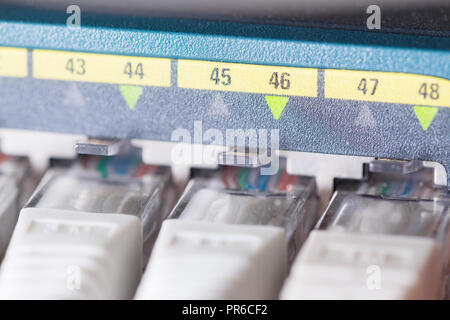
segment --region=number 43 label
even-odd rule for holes
[[[136,57],[113,55],[58,51],[46,50],[33,50],[33,74],[34,78],[47,79],[77,81],[106,83],[139,85],[148,86],[161,86],[166,87],[170,86],[171,78],[171,72],[170,59],[158,58]]]
[[[419,105],[442,106],[450,107],[450,80],[427,76],[412,74],[381,72],[373,72],[342,70],[325,70],[325,75],[324,79],[325,87],[325,97],[339,99],[368,101]]]
[[[258,65],[189,60],[178,60],[178,87],[182,88],[195,89],[228,91],[267,94],[317,97],[317,69]]]

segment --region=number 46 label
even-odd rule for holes
[[[381,72],[373,72],[342,70],[325,70],[325,97],[339,99],[368,101],[419,105],[442,106],[450,107],[450,80],[427,76],[412,74]]]
[[[185,60],[178,60],[178,85],[180,88],[227,91],[280,95],[317,97],[317,69],[306,68],[284,67],[230,63],[225,63],[205,61]]]
[[[93,82],[105,83],[126,84],[149,86],[170,86],[171,76],[171,72],[170,59],[158,58],[135,57],[100,54],[43,50],[33,50],[33,75],[35,78],[46,79]]]

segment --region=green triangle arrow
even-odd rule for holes
[[[282,113],[289,99],[288,97],[276,96],[265,96],[265,99],[273,115],[274,119],[278,120]]]
[[[420,124],[424,131],[426,131],[430,125],[439,109],[434,107],[414,106],[414,111],[416,116],[419,121]]]
[[[142,87],[136,86],[121,85],[120,84],[119,89],[127,105],[130,110],[133,110],[139,98],[142,93],[143,89]]]

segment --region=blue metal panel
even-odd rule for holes
[[[129,138],[170,141],[173,130],[181,127],[193,132],[194,121],[202,120],[204,131],[211,127],[223,131],[229,128],[280,129],[280,149],[290,150],[367,156],[397,159],[414,159],[440,162],[446,167],[450,177],[450,108],[441,108],[429,129],[423,132],[410,105],[375,103],[319,98],[291,97],[280,119],[274,120],[261,94],[219,93],[231,112],[226,118],[206,113],[218,92],[180,89],[173,85],[169,88],[144,87],[142,96],[132,111],[127,108],[116,85],[33,79],[30,75],[27,79],[0,78],[0,126],[4,127],[72,133],[80,133],[98,137]],[[450,38],[417,36],[368,32],[299,28],[293,27],[201,21],[106,17],[82,15],[82,28],[65,27],[66,12],[56,13],[0,9],[0,46],[7,46],[105,53],[128,55],[208,60],[289,66],[415,73],[450,79]],[[65,105],[63,94],[75,86],[84,97],[85,104],[80,106]],[[377,125],[373,127],[354,124],[362,106],[370,110]],[[323,73],[319,73],[319,91],[323,93]]]
[[[69,28],[65,26],[66,12],[56,13],[3,9],[0,18],[9,22],[0,24],[0,45],[107,53],[130,55],[228,61],[247,63],[327,68],[401,72],[423,74],[446,78],[450,78],[450,38],[418,36],[369,32],[317,29],[311,29],[294,27],[212,22],[206,21],[115,18],[83,15],[81,28]]]

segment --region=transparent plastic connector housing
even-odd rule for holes
[[[26,178],[30,168],[27,160],[23,158],[13,157],[9,157],[6,159],[2,159],[0,165],[0,261],[3,256],[17,220],[19,211],[24,201],[25,197],[29,196],[29,189],[31,182]]]
[[[316,208],[315,183],[313,178],[301,177],[290,191],[271,191],[267,192],[234,190],[227,189],[215,179],[197,178],[190,181],[182,196],[170,215],[168,219],[175,219],[204,222],[215,224],[249,225],[272,226],[284,228],[288,245],[288,261],[292,259],[306,237],[309,231],[314,225],[316,216],[315,212]]]
[[[281,299],[435,299],[445,297],[446,282],[450,269],[450,200],[447,189],[433,186],[433,170],[422,168],[414,163],[378,161],[371,163],[370,169],[364,180],[337,179],[335,184],[336,190],[327,209],[316,226],[316,230],[312,231],[301,252],[294,262],[281,294]],[[375,287],[368,279],[378,281]]]
[[[316,216],[315,210],[316,202],[314,178],[294,177],[295,181],[284,189],[284,181],[278,176],[270,177],[282,188],[272,188],[269,182],[266,191],[243,189],[249,185],[241,182],[238,190],[228,189],[223,180],[214,176],[209,178],[201,177],[192,179],[168,219],[164,221],[147,268],[136,294],[136,299],[276,299],[293,257],[303,243],[314,224]]]
[[[103,213],[133,215],[141,219],[143,229],[144,251],[144,259],[148,258],[161,223],[166,215],[162,209],[162,196],[169,182],[169,174],[165,171],[160,174],[147,175],[140,178],[114,175],[108,178],[101,178],[97,172],[89,170],[53,169],[46,173],[40,184],[27,204],[25,208],[40,208],[79,212],[102,214]]]
[[[333,198],[329,207],[323,217],[319,225],[319,229],[334,230],[357,233],[383,234],[427,237],[431,237],[437,240],[442,240],[448,231],[450,219],[450,201],[446,199],[427,200],[409,199],[388,199],[377,196],[367,195],[350,194],[345,192],[337,192]]]
[[[340,191],[346,191],[364,195],[380,196],[386,198],[410,199],[429,200],[440,198],[450,198],[450,195],[446,187],[434,185],[434,170],[431,168],[422,167],[413,172],[405,173],[392,170],[392,167],[396,168],[398,162],[393,164],[389,161],[374,161],[368,165],[367,179],[361,180],[336,179],[336,189]]]
[[[445,199],[425,200],[402,198],[392,199],[377,195],[365,195],[344,191],[336,191],[328,208],[318,224],[316,230],[312,231],[301,252],[294,262],[281,294],[281,299],[434,299],[445,296],[445,278],[449,268],[450,241],[449,226],[450,218],[449,201]],[[373,271],[381,270],[381,285],[375,291],[366,283]]]
[[[440,248],[444,268],[450,272],[450,198],[437,198],[433,200],[426,200],[402,198],[395,199],[378,196],[357,194],[346,192],[336,191],[327,210],[319,222],[317,229],[322,230],[359,234],[387,235],[398,236],[423,237],[433,239]]]

